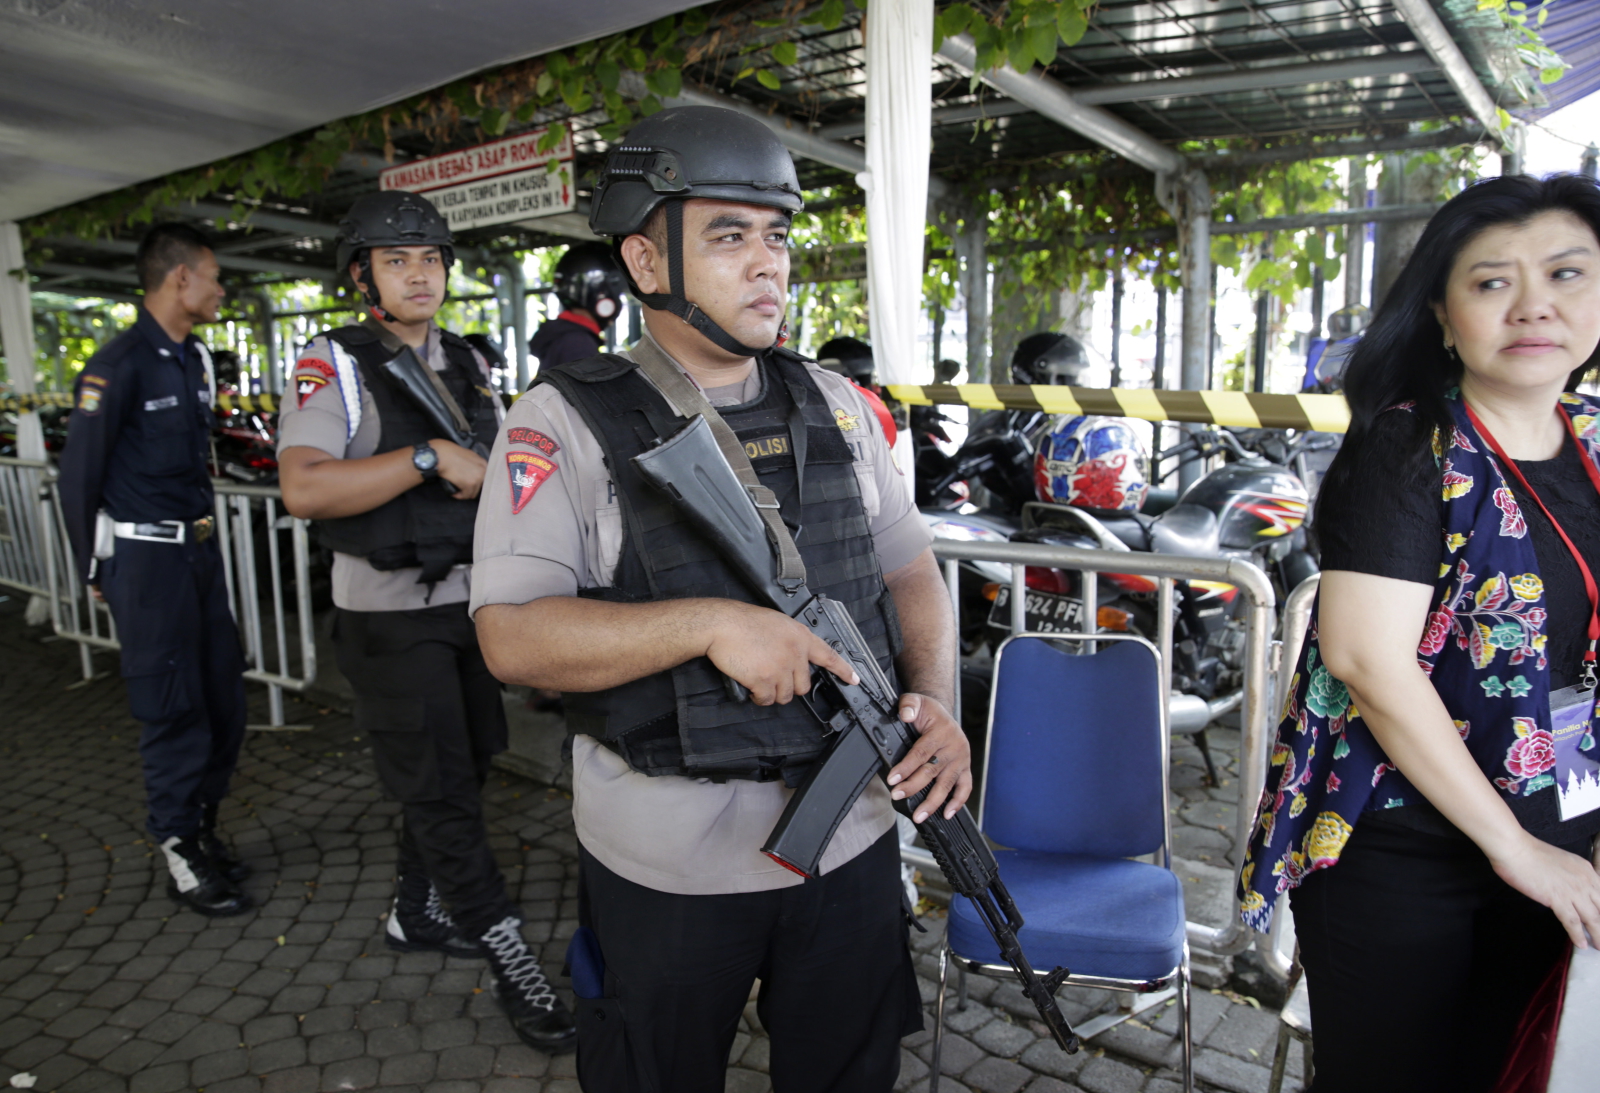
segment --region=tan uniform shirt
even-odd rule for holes
[[[382,432],[376,405],[364,382],[359,387],[360,409],[358,426],[351,434],[350,418],[335,370],[335,356],[326,336],[318,336],[310,341],[297,359],[279,414],[278,452],[297,446],[313,447],[336,458],[359,459],[375,455]],[[421,567],[381,571],[360,557],[334,552],[332,574],[332,595],[336,607],[357,611],[396,611],[466,602],[469,598],[469,565],[458,565],[429,592],[427,585],[418,583]],[[438,327],[431,324],[423,358],[437,372],[448,368]],[[387,330],[368,319],[365,324],[381,332],[385,343],[397,353],[402,343]],[[474,351],[487,387],[490,379],[487,363]],[[413,488],[440,489],[436,481]],[[498,398],[494,399],[498,416],[504,417]]]
[[[552,386],[540,384],[514,404],[492,452],[478,518],[470,611],[487,604],[520,604],[548,596],[574,596],[580,588],[610,587],[623,545],[623,517],[598,444],[578,413]],[[779,783],[732,780],[722,784],[679,776],[650,777],[631,770],[618,755],[588,736],[574,739],[574,817],[579,840],[607,868],[629,880],[657,890],[682,894],[714,894],[769,890],[801,883],[801,879],[759,852],[792,792]],[[808,371],[824,395],[856,457],[855,467],[881,568],[886,574],[914,560],[932,541],[926,525],[911,504],[906,481],[895,468],[875,414],[848,380],[811,365]],[[837,831],[822,861],[823,873],[847,863],[895,824],[887,789],[876,778]],[[759,373],[742,384],[705,391],[713,405],[735,405],[759,397]]]

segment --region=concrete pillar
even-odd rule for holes
[[[509,324],[513,330],[511,337],[515,360],[518,392],[525,391],[530,383],[529,355],[528,344],[529,339],[526,283],[520,257],[514,256],[506,265],[506,289],[509,299]]]
[[[1426,153],[1402,153],[1384,156],[1379,192],[1379,205],[1406,205],[1440,200],[1449,169],[1442,163],[1429,161]],[[1427,217],[1414,220],[1380,222],[1376,225],[1373,270],[1372,310],[1376,312],[1381,309],[1389,289],[1398,278],[1428,222]]]
[[[271,296],[264,289],[256,296],[258,334],[263,354],[263,390],[279,396],[285,387],[278,342],[274,306]],[[248,393],[249,384],[242,366],[240,383],[242,392]]]
[[[1198,390],[1206,387],[1212,329],[1211,196],[1209,182],[1204,172],[1194,169],[1177,181],[1174,191],[1180,250],[1180,271],[1183,287],[1181,320],[1182,324],[1180,383],[1181,389]],[[1186,490],[1203,472],[1203,467],[1197,461],[1185,464],[1179,473],[1179,490]]]
[[[1124,283],[1122,272],[1120,268],[1113,274],[1112,289],[1111,370],[1110,387],[1115,388],[1122,387],[1121,348]]]
[[[9,381],[13,392],[19,395],[35,393],[35,343],[30,289],[19,228],[15,221],[0,222],[0,346],[4,351]],[[42,460],[47,458],[38,414],[32,411],[18,414],[18,456],[25,459]]]
[[[1348,308],[1365,303],[1364,284],[1365,280],[1366,224],[1352,224],[1347,227],[1347,243],[1344,267],[1345,283],[1344,306]],[[1353,157],[1348,160],[1348,183],[1347,208],[1354,209],[1367,207],[1367,175],[1364,157]]]

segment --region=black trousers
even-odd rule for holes
[[[164,543],[117,539],[115,555],[100,562],[98,584],[113,614],[122,648],[121,661],[133,717],[142,723],[140,749],[147,794],[147,829],[158,843],[198,831],[203,807],[219,803],[227,794],[245,733],[246,709],[242,674],[245,666],[237,628],[231,612],[222,559],[215,537],[206,542]]]
[[[828,875],[775,891],[719,895],[667,894],[624,880],[580,848],[580,920],[595,931],[605,961],[605,998],[577,1000],[579,1082],[587,1093],[721,1093],[739,1019],[755,979],[762,980],[757,1013],[771,1039],[770,1076],[775,1093],[889,1093],[898,1075],[900,1037],[922,1029],[921,1004],[907,942],[896,833],[892,830],[865,852]]]
[[[490,758],[507,747],[507,727],[498,683],[487,670],[464,602],[409,611],[379,612],[337,611],[333,635],[337,661],[356,694],[355,722],[371,741],[377,771],[387,791],[403,805],[399,868],[403,875],[421,871],[432,881],[464,932],[475,938],[516,910],[487,840],[481,792],[488,774]]]
[[[1482,851],[1463,835],[1447,836],[1412,830],[1378,812],[1362,816],[1335,866],[1313,874],[1290,894],[1312,1013],[1316,1093],[1468,1093],[1489,1089],[1496,1079],[1522,1011],[1563,950],[1567,935],[1553,914],[1500,880]],[[1587,839],[1570,850],[1587,854]]]

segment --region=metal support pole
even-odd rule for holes
[[[1321,265],[1317,263],[1313,270],[1313,279],[1311,293],[1311,305],[1312,327],[1308,335],[1308,339],[1316,339],[1321,337],[1323,332],[1323,320],[1325,308],[1325,283]]]
[[[1584,150],[1580,163],[1580,174],[1591,179],[1600,178],[1600,146],[1592,143]]]
[[[256,296],[259,309],[258,321],[265,367],[263,390],[276,394],[281,394],[285,386],[280,363],[273,300],[264,289]],[[248,393],[249,383],[241,366],[240,389]]]
[[[510,307],[509,325],[512,329],[516,364],[517,392],[526,390],[530,381],[528,342],[530,335],[527,329],[527,317],[526,284],[520,260],[515,257],[507,263],[506,273]]]
[[[1367,225],[1363,222],[1348,226],[1345,269],[1345,308],[1356,306],[1364,303],[1365,257]],[[1347,207],[1353,209],[1367,208],[1367,174],[1365,157],[1353,157],[1348,160],[1348,186]]]
[[[967,383],[989,382],[988,355],[988,340],[990,320],[990,307],[986,223],[975,213],[967,220],[965,228],[954,238],[961,259],[960,284],[966,307],[967,339]]]
[[[1269,344],[1270,298],[1268,293],[1262,292],[1257,298],[1255,306],[1255,329],[1253,335],[1253,356],[1254,372],[1251,390],[1260,393],[1267,391],[1267,379]]]
[[[1156,293],[1155,346],[1153,363],[1152,388],[1163,389],[1166,385],[1167,312],[1168,294],[1165,286],[1157,286]]]
[[[1112,287],[1111,377],[1110,386],[1118,389],[1122,384],[1121,354],[1122,314],[1124,291],[1124,282],[1122,274],[1119,269],[1113,276]]]
[[[1181,389],[1200,390],[1208,386],[1208,365],[1212,335],[1212,269],[1210,236],[1212,203],[1209,182],[1203,171],[1190,171],[1179,182],[1176,192],[1180,243],[1180,271],[1184,290],[1182,300]],[[1184,491],[1203,472],[1198,460],[1184,465],[1179,471],[1179,491]]]

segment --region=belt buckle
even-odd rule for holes
[[[202,543],[210,539],[215,532],[215,522],[213,517],[209,515],[192,521],[195,534],[195,542]]]

